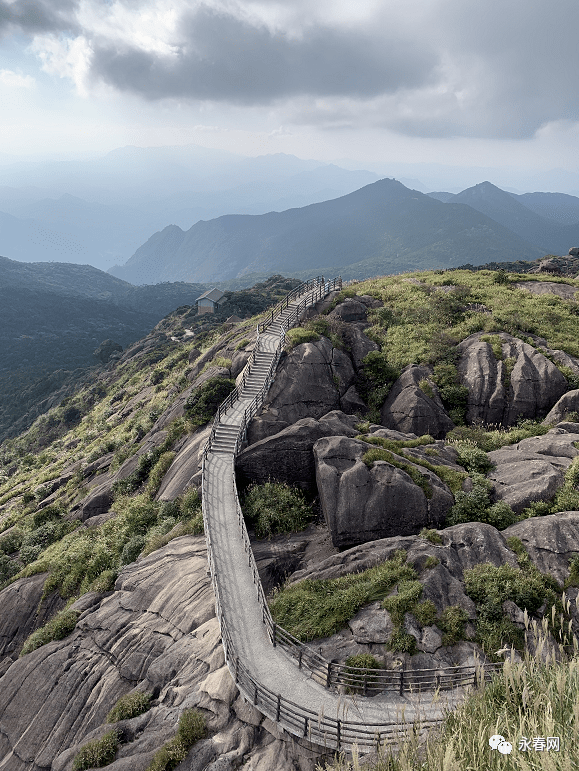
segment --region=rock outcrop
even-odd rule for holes
[[[412,479],[407,472],[385,461],[376,461],[370,469],[362,460],[363,455],[370,449],[369,445],[359,440],[335,436],[319,439],[314,445],[317,485],[323,513],[335,546],[341,547],[387,537],[396,534],[404,535],[417,532],[422,528],[442,525],[446,513],[454,502],[452,494],[436,474],[420,466],[412,464],[409,459],[396,456],[400,462],[414,468],[426,479],[430,489],[430,498]]]
[[[495,358],[491,343],[481,339],[485,334],[477,333],[467,338],[458,345],[460,356],[458,368],[462,383],[469,388],[467,423],[481,421],[488,424],[513,425],[521,418],[542,419],[568,388],[568,383],[556,366],[539,351],[527,343],[506,333],[499,333],[496,337],[501,341],[502,359]]]
[[[574,445],[579,439],[579,433],[570,432],[561,427],[556,427],[543,436],[527,438],[516,444],[488,453],[489,458],[496,466],[489,472],[488,477],[493,483],[496,497],[511,506],[515,512],[519,512],[535,501],[550,500],[564,483],[564,475],[573,458],[579,455],[579,451]]]
[[[272,435],[303,418],[309,417],[316,419],[333,410],[341,409],[341,399],[353,384],[355,373],[349,357],[342,351],[334,347],[327,338],[322,337],[319,341],[296,346],[279,365],[275,380],[270,389],[261,415],[252,422],[248,432],[248,439],[250,444]]]
[[[272,480],[282,482],[299,487],[305,491],[316,493],[316,478],[313,451],[314,442],[323,437],[341,435],[352,437],[360,433],[353,427],[358,419],[336,410],[327,414],[318,421],[311,418],[303,418],[276,434],[252,444],[237,456],[236,465],[240,487],[245,487],[249,482],[260,484]]]
[[[579,415],[579,388],[563,394],[549,412],[543,421],[545,425],[550,425],[559,423],[565,420],[568,415],[572,413]]]
[[[420,383],[429,379],[431,375],[430,369],[422,366],[409,365],[394,384],[381,410],[381,423],[386,427],[406,433],[412,433],[419,435],[429,434],[437,439],[444,438],[447,432],[454,428],[454,424],[445,411],[434,384],[429,380],[429,394],[420,388]]]
[[[5,771],[71,771],[74,756],[85,742],[100,737],[114,726],[105,723],[106,716],[119,697],[136,690],[153,694],[152,708],[143,715],[115,724],[123,738],[115,759],[108,767],[112,771],[145,771],[159,746],[175,735],[180,714],[186,707],[198,708],[206,718],[210,736],[195,746],[182,768],[211,768],[216,761],[225,770],[255,758],[255,769],[275,758],[277,771],[294,771],[297,762],[304,771],[314,771],[315,763],[305,750],[277,739],[275,725],[269,733],[261,715],[241,698],[225,664],[207,566],[204,538],[187,536],[176,539],[155,553],[125,568],[118,578],[114,593],[81,600],[78,609],[81,613],[74,632],[63,640],[49,643],[13,662],[0,680],[0,770]],[[34,683],[34,699],[29,684]]]

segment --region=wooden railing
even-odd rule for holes
[[[293,703],[254,680],[237,653],[222,611],[220,588],[215,576],[211,537],[211,524],[207,509],[208,494],[206,464],[216,429],[221,419],[239,398],[259,348],[257,342],[240,384],[218,408],[211,433],[203,452],[202,467],[202,507],[209,563],[226,661],[238,687],[245,697],[269,718],[280,723],[293,735],[305,738],[319,746],[335,749],[351,749],[355,743],[362,748],[374,748],[400,732],[400,724],[393,722],[373,725],[321,716],[306,707]],[[252,574],[262,618],[273,646],[279,646],[296,660],[298,668],[308,672],[312,679],[335,692],[371,696],[384,692],[395,692],[399,694],[480,684],[501,667],[503,663],[414,670],[396,669],[392,670],[359,668],[329,661],[281,627],[273,620],[260,578],[238,497],[234,474],[231,483],[240,535]],[[244,440],[249,422],[262,406],[270,386],[283,349],[286,331],[297,322],[306,309],[330,292],[341,287],[341,278],[326,281],[319,277],[296,288],[288,297],[299,297],[298,289],[308,293],[288,314],[289,301],[280,304],[271,318],[258,327],[258,336],[278,320],[280,336],[269,370],[259,392],[245,409],[239,427],[233,455],[237,455]],[[438,723],[442,718],[419,721],[422,728]]]

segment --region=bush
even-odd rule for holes
[[[45,625],[31,634],[26,640],[20,653],[20,657],[25,655],[50,642],[63,639],[69,635],[75,627],[79,614],[77,611],[65,610],[59,613]]]
[[[346,669],[343,672],[347,689],[349,693],[365,693],[368,686],[372,686],[377,680],[376,673],[370,670],[377,670],[381,668],[380,662],[373,656],[369,654],[359,654],[348,657],[345,662]]]
[[[485,474],[494,466],[486,453],[473,442],[468,440],[454,442],[450,445],[457,451],[457,463],[464,467],[470,473],[475,473]]]
[[[106,719],[106,723],[114,723],[119,721],[133,718],[146,712],[150,708],[151,694],[137,691],[120,697],[113,708],[109,712]]]
[[[274,482],[268,482],[261,485],[253,485],[249,487],[244,498],[243,505],[244,515],[254,526],[257,537],[262,538],[278,534],[295,532],[305,529],[313,517],[312,507],[307,503],[301,491],[286,484]]]
[[[4,534],[0,538],[0,552],[2,552],[6,555],[12,554],[17,551],[20,547],[24,538],[24,534],[22,530],[14,526],[10,531]]]
[[[316,332],[312,330],[297,327],[289,330],[286,333],[285,339],[286,343],[286,350],[290,351],[297,346],[305,343],[318,341],[320,339],[320,335]]]
[[[0,553],[0,586],[7,581],[8,581],[20,571],[21,567],[16,561],[12,559],[4,553]]]
[[[436,622],[437,616],[437,609],[434,603],[430,600],[425,601],[417,604],[412,608],[412,613],[421,627],[431,626]],[[431,559],[435,559],[438,565],[438,560],[435,558],[428,558]]]
[[[185,411],[188,418],[196,425],[202,425],[210,421],[221,403],[235,388],[235,380],[217,377],[213,377],[208,379],[200,388],[189,396],[185,404]]]
[[[473,473],[473,488],[470,492],[458,491],[455,495],[455,503],[448,513],[446,520],[447,526],[472,522],[481,522],[492,525],[501,530],[518,521],[518,517],[506,503],[500,502],[491,505],[490,498],[491,483],[480,474]]]
[[[420,532],[420,537],[424,538],[434,544],[442,544],[443,540],[436,529],[431,529],[423,528]]]
[[[437,566],[440,562],[440,561],[437,557],[433,556],[429,556],[426,560],[424,565],[425,569],[430,569]]]
[[[142,535],[134,535],[127,541],[122,550],[120,560],[120,565],[123,566],[131,563],[135,561],[145,546],[146,538]]]
[[[206,735],[206,724],[205,719],[198,711],[189,709],[182,712],[176,736],[164,745],[154,756],[146,771],[171,771],[185,759],[191,747]]]
[[[416,573],[410,565],[405,564],[407,552],[399,551],[383,563],[358,573],[349,574],[333,579],[305,579],[289,586],[275,594],[270,604],[271,610],[275,621],[292,634],[303,642],[322,637],[328,637],[343,628],[347,623],[364,605],[376,600],[383,600],[399,581],[416,579]]]
[[[392,634],[388,643],[388,649],[394,652],[405,652],[411,655],[417,652],[416,638],[412,635],[400,629],[396,629]]]
[[[422,584],[417,580],[402,580],[398,586],[398,593],[387,596],[382,603],[382,607],[388,611],[395,626],[401,626],[404,620],[405,614],[410,611],[417,602],[421,595],[423,590]]]
[[[468,614],[459,606],[448,606],[443,611],[437,621],[437,624],[445,634],[443,635],[442,644],[446,646],[453,645],[465,638],[465,625],[468,620]]]
[[[84,745],[74,758],[72,769],[75,771],[87,771],[90,769],[103,767],[111,763],[114,759],[118,749],[119,743],[119,737],[116,730],[112,730],[103,735],[100,739],[96,739]]]

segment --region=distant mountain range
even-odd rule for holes
[[[156,233],[140,247],[124,266],[111,268],[111,274],[136,284],[170,281],[209,282],[271,272],[303,277],[318,273],[339,273],[346,278],[359,278],[414,269],[447,268],[468,262],[475,265],[492,261],[534,260],[549,251],[549,238],[556,239],[552,249],[569,248],[579,237],[579,226],[565,226],[545,220],[504,192],[487,183],[455,196],[446,203],[406,187],[394,179],[383,179],[342,197],[296,209],[256,216],[231,215],[197,223],[186,232],[173,224]],[[529,222],[534,227],[525,238],[525,227]],[[505,206],[505,197],[515,215]]]
[[[118,148],[102,158],[82,161],[22,162],[0,168],[0,254],[16,260],[89,263],[102,269],[125,262],[146,239],[169,223],[186,228],[203,219],[212,219],[225,214],[258,214],[301,206],[341,196],[379,178],[377,174],[369,171],[347,170],[331,164],[280,154],[249,158],[222,151],[192,147]]]

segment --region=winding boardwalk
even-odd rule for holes
[[[331,691],[318,682],[278,645],[274,646],[264,620],[264,612],[255,582],[251,551],[243,536],[234,476],[236,441],[243,427],[244,414],[263,386],[284,332],[280,322],[272,324],[258,339],[258,354],[242,391],[219,421],[204,462],[203,479],[204,516],[210,563],[227,663],[243,695],[263,713],[295,736],[304,737],[316,745],[351,750],[355,740],[347,732],[347,724],[356,724],[368,733],[366,744],[383,740],[405,721],[423,720],[425,725],[441,719],[445,711],[460,701],[465,691],[456,688],[433,701],[432,694],[410,694],[403,696],[388,691],[370,698],[348,696]],[[288,306],[287,315],[305,298],[302,294]]]

